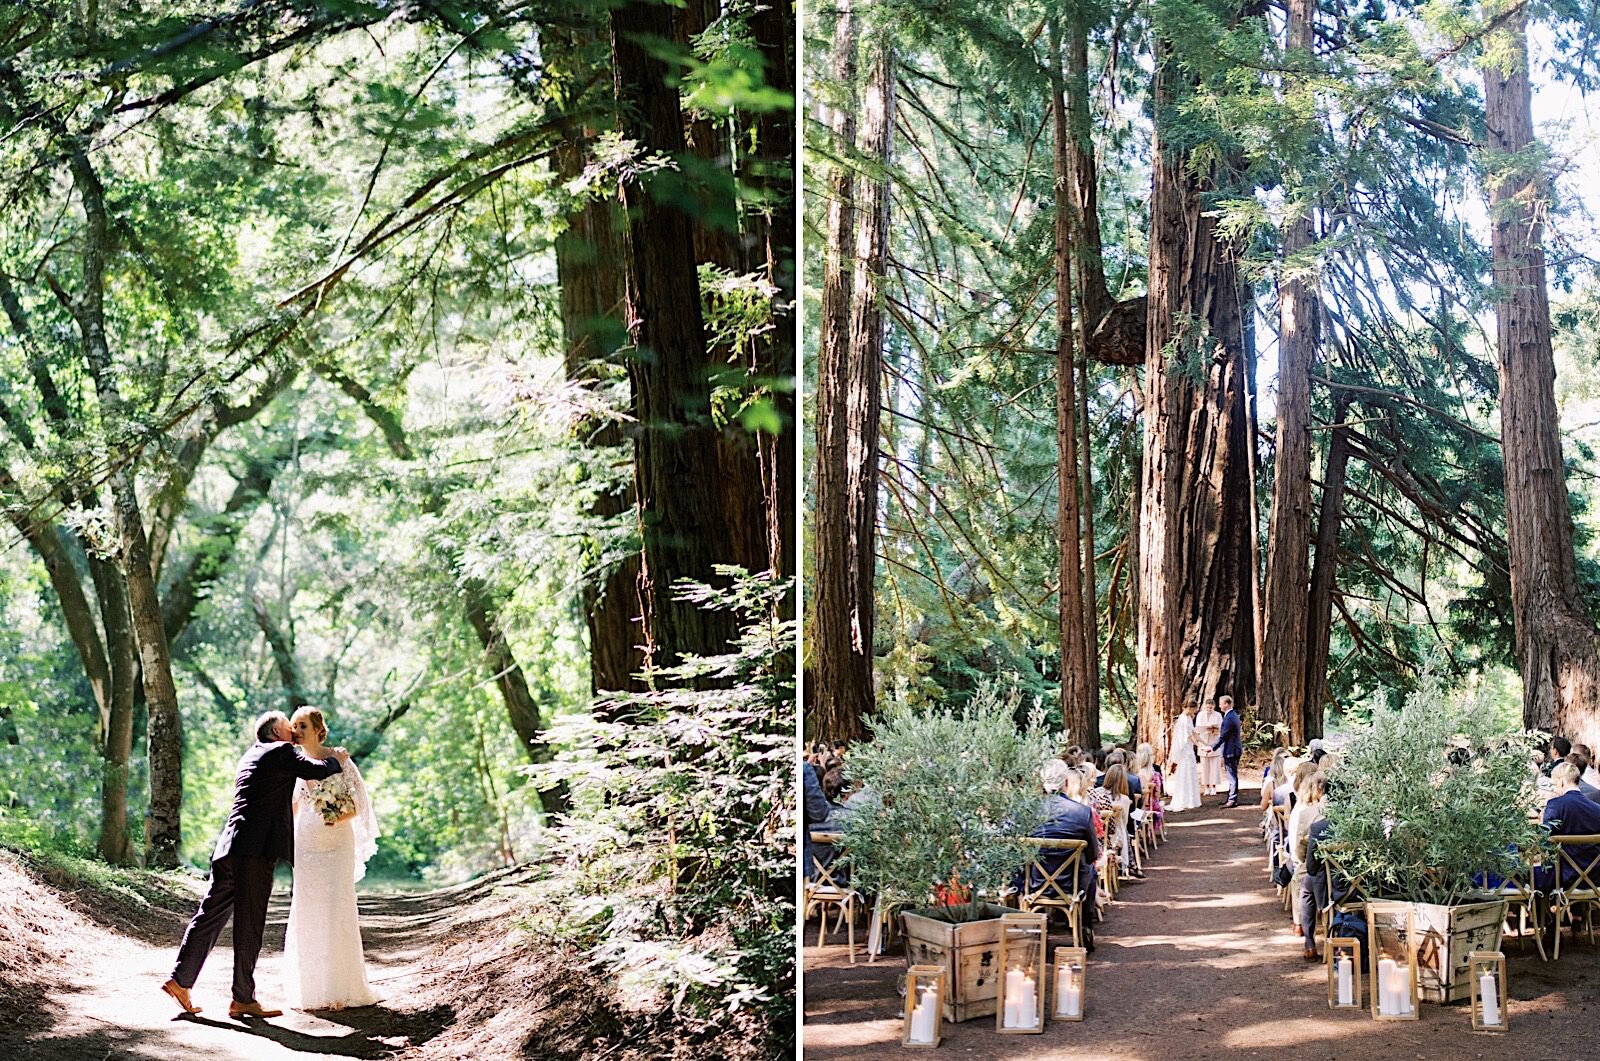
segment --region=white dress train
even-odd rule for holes
[[[356,764],[348,761],[343,769],[355,795],[356,818],[329,827],[309,800],[309,787],[317,782],[298,781],[295,790],[295,853],[292,896],[286,934],[284,974],[287,1003],[293,1008],[303,1010],[355,1008],[377,1003],[366,976],[355,889],[376,846],[378,828]]]
[[[1168,759],[1169,763],[1176,763],[1176,771],[1167,783],[1167,797],[1165,808],[1167,812],[1178,812],[1199,807],[1201,803],[1197,763],[1193,738],[1194,726],[1187,716],[1180,714],[1175,721]]]

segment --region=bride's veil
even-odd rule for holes
[[[359,881],[364,877],[368,860],[377,852],[377,842],[380,832],[373,808],[363,781],[354,761],[346,763],[346,769],[349,774],[356,805],[356,816],[351,822],[355,838],[354,880]]]

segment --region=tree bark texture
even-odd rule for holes
[[[1333,596],[1338,568],[1338,547],[1350,446],[1345,429],[1336,425],[1332,430],[1325,462],[1307,614],[1304,685],[1307,710],[1304,736],[1307,741],[1322,736],[1326,707]],[[1334,424],[1342,423],[1349,404],[1342,400],[1335,405]]]
[[[1251,486],[1248,476],[1241,288],[1231,250],[1219,240],[1200,198],[1212,185],[1211,175],[1192,172],[1188,153],[1171,141],[1167,125],[1186,85],[1168,46],[1158,42],[1143,422],[1144,434],[1138,622],[1138,740],[1158,743],[1180,706],[1231,693],[1244,708],[1253,689],[1254,651],[1250,596],[1254,579],[1249,538]]]
[[[711,420],[709,372],[693,243],[693,219],[676,203],[653,192],[649,177],[624,181],[621,198],[627,214],[624,244],[627,316],[635,349],[628,366],[634,401],[636,499],[644,542],[640,581],[648,658],[657,665],[669,665],[686,656],[725,652],[735,635],[733,620],[726,612],[706,610],[680,599],[676,585],[682,579],[717,582],[713,567],[732,556],[728,513],[716,479],[708,470],[719,468],[717,432]],[[645,151],[680,159],[686,153],[680,100],[666,63],[651,51],[653,45],[672,40],[672,9],[664,3],[634,0],[611,11],[611,42],[622,131]]]
[[[1062,75],[1059,27],[1052,19],[1052,116],[1054,139],[1053,159],[1056,195],[1054,229],[1055,240],[1056,390],[1058,595],[1058,617],[1061,713],[1069,740],[1087,748],[1099,746],[1098,719],[1090,693],[1093,655],[1088,652],[1081,540],[1079,437],[1073,311],[1074,194],[1071,181],[1066,93]]]
[[[1263,613],[1263,655],[1257,713],[1264,719],[1287,721],[1291,745],[1305,744],[1310,712],[1321,710],[1307,698],[1308,562],[1311,532],[1310,431],[1311,422],[1310,381],[1318,355],[1318,313],[1315,283],[1304,257],[1316,238],[1309,207],[1302,205],[1285,222],[1279,286],[1279,344],[1276,408],[1276,442]],[[1288,50],[1310,57],[1313,31],[1311,0],[1290,0],[1286,38]]]
[[[1541,214],[1549,195],[1540,159],[1510,159],[1534,145],[1525,9],[1519,7],[1496,34],[1507,66],[1484,66],[1487,146],[1493,173],[1489,187],[1508,540],[1517,657],[1524,685],[1524,723],[1595,747],[1600,745],[1600,644],[1578,591],[1571,515],[1560,438]]]

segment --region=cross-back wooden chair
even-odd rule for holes
[[[849,963],[855,965],[855,911],[860,895],[848,885],[841,873],[846,862],[842,849],[843,835],[835,833],[811,832],[811,838],[814,843],[834,845],[835,855],[831,862],[825,863],[817,855],[812,856],[813,875],[805,881],[803,892],[804,904],[803,921],[816,911],[819,917],[818,947],[825,946],[829,908],[837,910],[836,931],[841,920],[846,925]]]
[[[1287,823],[1289,810],[1286,806],[1274,805],[1269,808],[1270,818],[1268,829],[1268,847],[1266,872],[1270,878],[1281,860],[1288,841],[1288,830]]]
[[[1555,920],[1554,958],[1559,961],[1561,945],[1561,922],[1564,917],[1572,923],[1576,933],[1577,927],[1573,912],[1582,906],[1587,935],[1591,945],[1594,941],[1593,911],[1596,904],[1600,904],[1600,834],[1551,836],[1557,847],[1556,882],[1549,895]],[[1575,856],[1570,849],[1575,847],[1592,847],[1596,849],[1591,856]],[[1562,883],[1569,868],[1576,878],[1569,883]]]
[[[1328,898],[1327,903],[1319,913],[1319,918],[1325,914],[1326,931],[1331,934],[1333,921],[1338,915],[1348,913],[1364,913],[1368,901],[1363,874],[1352,874],[1343,866],[1349,848],[1338,844],[1319,844],[1319,854],[1323,862]],[[1342,881],[1346,889],[1344,899],[1337,899],[1336,883]]]
[[[1143,864],[1149,853],[1147,842],[1146,825],[1148,818],[1143,791],[1139,795],[1131,797],[1126,826],[1129,831],[1129,847],[1134,866],[1142,872]]]
[[[1114,839],[1118,817],[1118,810],[1115,806],[1099,811],[1100,817],[1105,827],[1105,842],[1104,846],[1106,869],[1104,876],[1107,891],[1111,899],[1115,899],[1122,876],[1120,851]]]
[[[1083,946],[1082,917],[1084,900],[1080,890],[1084,857],[1088,846],[1086,841],[1078,839],[1025,838],[1023,842],[1041,849],[1024,870],[1022,887],[1018,895],[1019,908],[1031,912],[1038,909],[1061,909],[1065,914],[1073,934],[1074,946]],[[1068,851],[1066,858],[1052,870],[1045,865],[1042,854],[1047,851]],[[1040,882],[1034,884],[1036,875]]]
[[[1525,941],[1529,935],[1529,918],[1532,913],[1534,922],[1532,938],[1542,960],[1549,960],[1543,941],[1543,935],[1538,923],[1538,892],[1533,883],[1533,855],[1528,854],[1519,859],[1518,867],[1511,876],[1507,877],[1495,893],[1507,902],[1507,923],[1514,928],[1518,937]]]

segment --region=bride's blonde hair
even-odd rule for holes
[[[310,706],[302,706],[296,710],[290,720],[291,726],[303,718],[310,721],[317,734],[317,740],[322,741],[326,740],[329,732],[322,711],[318,708]]]

